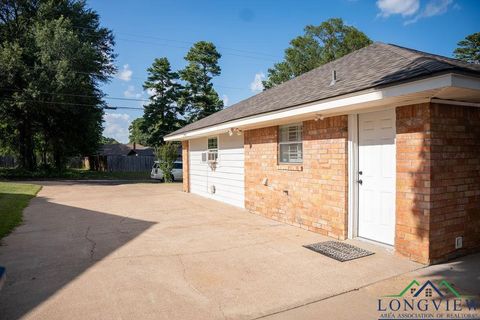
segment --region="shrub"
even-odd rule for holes
[[[174,162],[176,161],[178,154],[177,155],[178,145],[175,143],[171,142],[167,142],[161,146],[157,150],[157,157],[159,161],[159,166],[162,171],[165,182],[173,182],[173,177],[172,170],[174,166]]]

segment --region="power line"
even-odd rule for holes
[[[39,93],[50,95],[68,96],[73,97],[97,98],[116,100],[133,101],[148,102],[151,100],[145,99],[126,98],[118,97],[106,96],[100,97],[89,95],[70,94],[64,93],[55,93],[40,91],[36,91]],[[21,92],[26,91],[23,89],[22,89],[0,88],[0,90],[10,91],[17,92]]]
[[[277,62],[276,56],[269,54],[239,49],[224,47],[217,46],[217,48],[221,48],[234,51],[247,53],[251,55],[246,55],[226,52],[220,53],[223,55],[228,55],[247,58],[268,61],[273,62]],[[190,49],[190,47],[180,46],[175,46],[170,44],[139,40],[133,39],[115,38],[115,42],[117,40],[150,44],[160,46],[166,46],[176,48],[186,49]],[[136,34],[137,35],[126,33],[117,32],[115,33],[128,35],[137,37],[152,38],[161,40],[166,41],[177,42],[189,44],[193,44],[196,42],[190,42],[171,39],[161,38],[157,38],[152,36],[148,36]],[[88,30],[96,30],[95,28],[91,28],[76,26],[71,26],[74,28]]]
[[[122,34],[128,36],[147,38],[158,40],[165,41],[180,43],[192,45],[196,42],[180,40],[166,38],[149,35],[141,34],[128,33],[124,32],[112,31],[116,34]],[[261,56],[264,56],[272,58],[278,58],[275,55],[267,53],[255,51],[240,49],[222,46],[215,46],[220,49],[235,51]],[[87,30],[91,30],[93,31],[97,29],[91,28],[78,26],[73,26],[74,28]],[[123,39],[121,40],[132,41],[128,39]],[[115,37],[115,40],[120,39]],[[184,47],[178,47],[181,48],[186,48]]]
[[[194,44],[194,42],[191,42],[178,40],[163,38],[156,37],[148,35],[144,35],[125,33],[119,33],[134,36],[152,38],[167,41],[177,42],[181,43]],[[124,39],[118,38],[122,40],[134,42],[139,42],[162,46],[168,46],[185,49],[190,49],[187,47],[178,46],[174,46],[167,44],[163,44],[145,41],[139,40]],[[218,48],[221,48],[229,50],[267,56],[274,57],[273,55],[257,52],[244,50],[218,46]],[[102,73],[88,72],[78,71],[72,70],[71,72],[79,74],[83,74],[91,76],[107,77],[115,75],[111,75]],[[227,54],[235,56],[255,59],[266,60],[271,62],[275,62],[274,60],[258,57],[242,55],[238,54],[228,53]],[[243,87],[239,87],[219,85],[215,85],[216,87],[228,89],[238,90],[242,90],[246,91],[250,89]],[[94,28],[82,27],[78,26],[71,26],[74,28],[88,30],[97,30]],[[145,80],[145,78],[141,77],[137,77],[131,76],[132,79]],[[30,66],[25,66],[23,68],[34,69],[34,67]],[[119,73],[117,72],[115,76]]]
[[[144,108],[134,107],[107,107],[103,109],[111,110],[122,109],[138,110],[144,110]]]
[[[165,46],[174,48],[185,49],[190,49],[189,47],[170,45],[172,44],[166,44],[148,41],[138,40],[134,39],[116,38],[119,40],[132,42],[148,44],[159,46]],[[253,59],[262,60],[272,62],[276,62],[276,61],[270,58],[252,56],[232,53],[223,53],[224,55],[228,55],[246,58]]]
[[[99,106],[98,104],[90,104],[78,103],[62,102],[48,101],[44,101],[25,99],[18,99],[0,98],[2,100],[14,102],[32,102],[44,104],[64,105],[73,106],[82,106],[99,107]],[[144,110],[144,108],[135,107],[117,106],[103,106],[105,107],[100,106],[101,108],[109,110],[124,109],[140,110]]]
[[[80,74],[96,76],[108,76],[101,73],[89,72],[80,71],[72,70],[69,72],[77,73],[75,74]],[[214,84],[215,87],[230,89],[239,90],[249,90],[248,88],[236,87],[231,86],[219,85]],[[134,79],[141,80],[145,81],[147,79],[143,77],[132,76],[129,78]],[[31,70],[36,69],[32,66],[25,66],[22,68],[31,69]],[[118,75],[118,71],[115,75],[111,75],[114,76]],[[119,99],[123,99],[125,98],[121,98]],[[136,100],[131,100],[134,101]]]

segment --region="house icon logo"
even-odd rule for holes
[[[426,317],[433,319],[473,319],[480,320],[480,305],[475,296],[463,295],[449,282],[445,280],[437,281],[428,280],[422,283],[414,279],[398,293],[383,296],[377,300],[377,310],[380,314],[378,319],[382,320],[401,319],[418,319]]]
[[[437,285],[430,280],[426,281],[422,286],[417,280],[412,280],[399,294],[389,295],[383,297],[398,298],[410,297],[417,298],[440,298],[444,299],[448,296],[453,296],[457,298],[463,297],[454,288],[450,283],[445,280],[443,280]]]

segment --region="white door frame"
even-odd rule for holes
[[[352,239],[358,237],[358,214],[359,210],[358,201],[358,129],[358,114],[349,114],[348,117],[348,191],[348,238]]]
[[[389,107],[376,108],[360,111],[357,113],[348,115],[348,146],[347,144],[348,152],[348,221],[347,225],[348,231],[348,239],[358,238],[359,203],[358,201],[359,195],[358,178],[359,146],[358,117],[360,113],[365,113],[383,110],[393,109],[397,108],[394,106]]]

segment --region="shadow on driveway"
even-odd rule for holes
[[[0,319],[18,319],[47,300],[62,288],[71,282],[99,261],[116,250],[140,235],[155,223],[53,203],[42,197],[37,197],[31,201],[28,211],[24,216],[24,224],[19,227],[9,236],[4,239],[0,248],[0,264],[7,268],[7,280],[3,289],[0,293]],[[103,240],[96,243],[93,238]],[[125,276],[119,273],[118,277]]]

